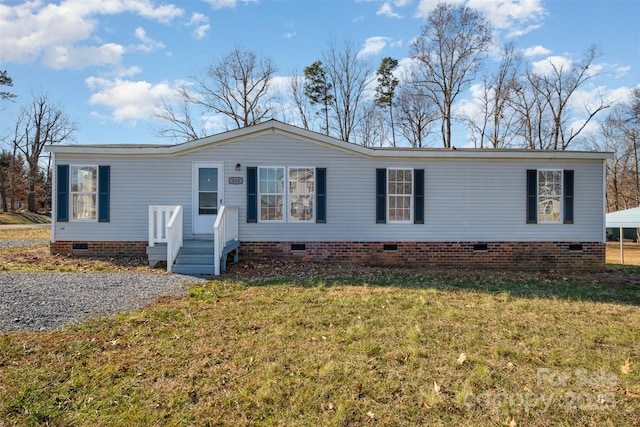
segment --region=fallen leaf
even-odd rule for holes
[[[517,425],[517,424],[514,418],[510,417],[508,417],[503,424],[504,425],[510,427],[516,427]]]
[[[629,374],[630,372],[631,360],[630,356],[629,358],[627,358],[623,366],[620,367],[622,373],[625,374]]]
[[[634,398],[640,398],[640,394],[635,393],[631,392],[627,389],[626,389],[624,393],[626,396]]]
[[[461,353],[456,362],[458,364],[456,365],[461,365],[466,361],[467,357],[465,353]]]
[[[369,411],[366,415],[371,418],[373,418],[371,419],[375,418],[375,414],[373,412]]]
[[[434,388],[434,392],[437,394],[441,393],[440,392],[440,387],[435,380],[433,384]]]

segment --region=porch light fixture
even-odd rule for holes
[[[240,170],[241,172],[241,164],[239,163],[237,163],[235,167],[235,170],[239,172]]]

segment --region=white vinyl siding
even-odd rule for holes
[[[509,159],[395,157],[391,160],[365,156],[346,150],[275,132],[270,132],[173,155],[155,156],[124,156],[56,154],[56,164],[98,164],[111,166],[110,222],[97,224],[84,222],[56,223],[55,240],[147,240],[148,205],[184,205],[185,236],[192,233],[192,162],[210,160],[224,165],[224,205],[240,207],[240,241],[357,241],[361,242],[400,241],[560,241],[587,242],[602,241],[604,233],[603,160],[528,159],[526,153]],[[301,165],[301,158],[305,167],[326,168],[326,224],[318,224],[313,221],[246,223],[247,184],[246,167],[266,165]],[[554,224],[543,227],[532,227],[526,225],[526,173],[527,169],[546,170],[574,170],[574,225]],[[425,169],[424,224],[401,223],[376,224],[376,168]],[[230,177],[244,178],[243,185],[233,185],[228,182]],[[239,172],[235,167],[237,162],[243,166]]]

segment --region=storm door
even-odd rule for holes
[[[193,169],[193,234],[213,234],[213,227],[219,210],[223,202],[223,164],[195,162]]]

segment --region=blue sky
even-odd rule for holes
[[[360,51],[360,56],[372,62],[374,71],[384,56],[400,59],[408,57],[410,41],[419,35],[426,15],[436,4],[436,0],[161,0],[62,0],[53,2],[0,0],[0,69],[7,70],[14,81],[12,92],[18,95],[14,103],[5,103],[0,114],[0,136],[6,137],[20,107],[29,104],[33,92],[45,91],[79,126],[76,143],[148,143],[169,142],[154,137],[152,111],[158,96],[168,96],[179,84],[237,47],[244,48],[271,59],[277,68],[276,75],[281,82],[321,57],[331,39],[340,44],[347,39]],[[542,64],[550,58],[556,61],[578,60],[591,44],[597,45],[601,54],[596,61],[599,76],[588,83],[579,95],[585,99],[598,94],[613,100],[627,100],[632,88],[640,84],[640,2],[636,0],[501,0],[455,0],[484,12],[496,29],[496,45],[512,40],[532,64]],[[464,140],[464,133],[453,137]]]

